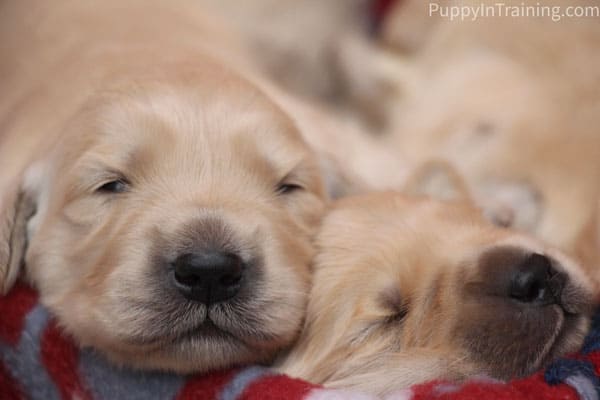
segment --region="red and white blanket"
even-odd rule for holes
[[[329,399],[374,400],[373,396],[356,392],[326,389],[301,380],[290,378],[263,367],[251,366],[198,376],[182,376],[173,374],[142,372],[116,368],[91,349],[78,349],[59,329],[44,307],[38,303],[35,291],[25,285],[19,285],[0,301],[0,400],[23,399],[42,400],[65,399],[98,400],[136,399],[145,400],[186,400],[190,399],[251,400],[316,400]],[[582,351],[572,357],[557,361],[547,369],[528,378],[505,383],[488,380],[475,380],[459,384],[447,382],[430,382],[391,394],[387,400],[449,399],[573,399],[600,400],[600,312],[598,314]]]

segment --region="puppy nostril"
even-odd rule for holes
[[[235,296],[240,289],[244,270],[244,264],[239,256],[229,253],[214,251],[205,251],[197,253],[189,253],[179,256],[173,264],[173,275],[176,287],[186,298],[208,304],[224,301]]]
[[[222,277],[219,281],[220,284],[227,286],[234,285],[238,284],[241,280],[242,276],[238,273],[239,274],[227,274]]]
[[[197,276],[194,275],[182,268],[176,268],[175,271],[175,279],[180,283],[187,286],[192,286],[196,285],[201,282],[200,281]]]
[[[531,302],[543,298],[546,289],[542,285],[542,283],[537,281],[535,276],[528,272],[522,272],[517,275],[512,282],[510,296],[524,302]]]
[[[528,256],[515,270],[510,283],[509,293],[510,297],[524,303],[532,303],[540,305],[556,303],[558,299],[561,288],[556,287],[555,271],[553,270],[551,261],[546,256],[535,253]]]

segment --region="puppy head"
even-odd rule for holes
[[[459,379],[481,374],[501,379],[521,376],[533,372],[558,355],[575,350],[581,344],[589,324],[591,289],[579,266],[563,255],[528,238],[490,225],[471,208],[463,204],[409,199],[393,192],[343,199],[325,219],[317,241],[319,247],[305,329],[298,344],[283,363],[283,371],[331,387],[352,387],[381,394],[431,379]]]
[[[226,75],[196,81],[187,79],[182,85],[156,83],[126,88],[87,105],[67,127],[64,139],[41,165],[28,170],[21,192],[2,199],[2,281],[5,292],[13,281],[23,253],[28,277],[40,291],[41,301],[51,309],[65,329],[84,346],[94,346],[118,362],[145,368],[157,368],[184,372],[204,370],[266,360],[297,336],[304,313],[310,278],[309,263],[312,256],[311,238],[324,206],[325,197],[315,160],[288,117],[250,84]],[[26,236],[25,221],[35,207],[37,211],[29,221]]]

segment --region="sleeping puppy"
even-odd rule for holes
[[[588,279],[579,265],[559,251],[522,234],[496,227],[485,220],[476,208],[464,201],[444,202],[424,197],[410,197],[394,192],[375,192],[340,200],[325,218],[317,240],[318,251],[305,328],[298,343],[282,362],[280,370],[291,375],[336,388],[353,388],[381,395],[421,382],[434,379],[458,380],[477,375],[506,379],[526,375],[542,367],[555,357],[576,350],[582,342],[590,323],[592,292]]]
[[[311,237],[320,219],[326,197],[315,157],[302,138],[293,117],[279,106],[277,96],[262,88],[226,33],[191,2],[118,0],[93,3],[74,1],[47,2],[43,1],[3,2],[0,8],[0,85],[3,91],[0,108],[0,291],[6,294],[21,272],[39,290],[41,302],[56,316],[61,326],[83,346],[92,346],[116,362],[132,366],[181,372],[204,371],[244,363],[265,361],[294,340],[302,324],[310,278]]]

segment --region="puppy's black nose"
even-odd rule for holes
[[[206,251],[195,253],[187,253],[178,257],[173,264],[175,283],[176,287],[186,298],[203,303],[207,305],[224,301],[233,298],[238,292],[240,288],[244,270],[244,265],[240,257],[231,253],[215,251]]]
[[[543,255],[535,253],[530,255],[522,262],[517,266],[513,273],[510,284],[509,291],[510,297],[524,303],[529,303],[536,305],[560,304],[560,299],[562,291],[566,283],[566,275],[555,270],[550,259]]]

